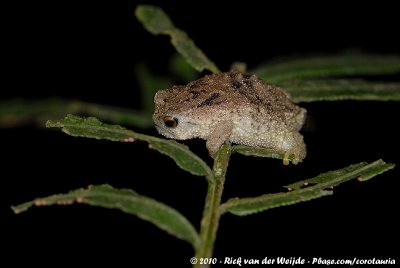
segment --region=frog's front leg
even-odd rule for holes
[[[206,145],[207,148],[211,157],[214,158],[218,150],[223,143],[228,140],[232,133],[234,125],[232,121],[233,120],[226,120],[218,124],[218,125],[211,133],[207,138]]]

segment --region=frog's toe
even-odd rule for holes
[[[295,165],[296,165],[300,162],[300,158],[299,154],[295,153],[291,151],[286,151],[283,158],[283,164],[285,165],[289,165],[290,161]],[[293,156],[291,161],[290,159],[291,155],[292,157]]]
[[[294,155],[294,157],[292,161],[293,164],[296,165],[300,162],[300,159],[298,155]]]
[[[289,161],[290,153],[289,152],[285,152],[283,159],[283,164],[285,165],[289,165],[290,159]]]

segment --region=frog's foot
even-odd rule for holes
[[[298,133],[290,133],[290,136],[286,138],[282,146],[282,149],[284,153],[283,162],[284,165],[288,165],[290,161],[294,164],[296,165],[305,158],[306,154],[306,146],[303,140],[303,138],[301,134],[297,132]]]
[[[296,165],[300,162],[300,158],[299,154],[294,153],[291,151],[286,151],[283,158],[283,164],[285,165],[289,165],[290,161],[290,157],[293,155],[294,156],[291,161],[292,161],[293,164]]]

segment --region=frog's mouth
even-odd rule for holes
[[[163,122],[162,119],[158,119],[160,120],[154,120],[155,126],[156,130],[157,128],[158,133],[168,138],[175,138],[171,130],[171,129],[166,128],[166,127]]]
[[[177,139],[177,137],[175,137],[171,131],[167,129],[163,126],[161,126],[157,124],[155,126],[157,130],[159,133],[167,138],[172,139]]]

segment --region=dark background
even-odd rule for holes
[[[145,222],[121,212],[82,205],[36,208],[15,217],[9,207],[35,198],[95,184],[107,183],[120,188],[130,188],[174,207],[183,214],[198,228],[206,190],[204,178],[194,177],[176,167],[172,160],[151,150],[143,143],[124,144],[69,137],[58,131],[41,130],[29,125],[23,128],[0,130],[1,173],[0,242],[3,248],[0,252],[0,263],[7,257],[15,264],[25,260],[35,264],[56,265],[70,263],[102,264],[109,262],[118,268],[125,262],[131,267],[161,265],[189,267],[189,259],[193,254],[190,245],[174,238]],[[138,85],[133,75],[135,63],[144,62],[157,74],[168,75],[168,60],[174,52],[167,36],[153,36],[145,31],[133,15],[137,1],[15,1],[4,8],[3,51],[6,65],[0,98],[22,97],[32,99],[57,96],[134,108],[140,108]],[[244,61],[253,67],[275,57],[311,53],[336,53],[347,49],[384,54],[399,54],[397,9],[387,4],[374,5],[341,3],[301,6],[290,1],[268,2],[264,6],[255,1],[181,1],[148,1],[164,8],[178,27],[184,29],[196,43],[223,70],[227,70],[232,61]],[[222,217],[215,250],[215,257],[235,256],[259,258],[279,256],[326,257],[330,258],[345,257],[394,258],[398,252],[395,245],[399,242],[398,197],[398,168],[365,183],[353,181],[337,188],[333,196],[242,218],[227,214]],[[302,104],[315,119],[315,130],[304,133],[309,155],[301,165],[285,167],[280,161],[234,155],[231,160],[223,199],[238,196],[253,196],[282,190],[281,186],[354,163],[382,158],[388,162],[400,163],[398,119],[400,104],[393,102],[344,102]],[[210,162],[202,140],[185,142],[199,155]],[[399,81],[399,75],[384,79]],[[157,135],[153,129],[145,133]]]

